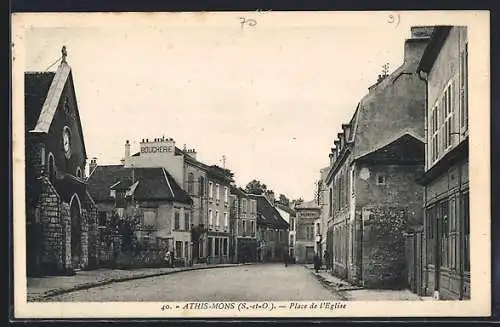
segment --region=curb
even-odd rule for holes
[[[113,278],[111,278],[89,283],[76,285],[72,287],[61,289],[55,289],[47,291],[42,295],[34,296],[33,298],[26,300],[29,302],[33,302],[42,301],[51,297],[67,293],[75,292],[76,291],[89,289],[114,283],[122,282],[160,276],[168,275],[177,273],[198,270],[222,268],[234,267],[238,266],[251,265],[256,263],[244,263],[242,264],[234,264],[220,265],[197,267],[190,267],[183,269],[153,273],[147,273],[143,275],[128,276]]]
[[[346,301],[349,300],[349,295],[345,292],[349,289],[343,289],[338,287],[334,284],[328,281],[322,276],[318,274],[306,267],[305,268],[309,270],[310,270],[310,272],[322,285],[322,286],[335,293],[339,296],[342,301]]]

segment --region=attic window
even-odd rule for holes
[[[376,180],[376,184],[379,185],[385,185],[386,183],[386,179],[385,175],[379,174],[381,175],[377,175]]]

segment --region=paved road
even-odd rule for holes
[[[77,301],[81,302],[100,301],[239,301],[290,301],[323,300],[340,300],[339,296],[324,287],[307,269],[300,265],[293,265],[286,267],[279,264],[259,264],[234,267],[212,269],[191,271],[156,277],[115,283],[100,287],[64,294],[52,298],[48,301]]]

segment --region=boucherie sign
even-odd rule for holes
[[[173,146],[144,146],[140,148],[140,152],[141,154],[158,153],[172,152],[173,150]]]

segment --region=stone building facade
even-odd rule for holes
[[[86,160],[86,154],[71,67],[67,64],[64,51],[63,58],[56,72],[25,72],[25,99],[26,221],[27,275],[72,273],[76,269],[85,269],[93,267],[97,264],[96,226],[97,222],[95,205],[87,190],[84,175]]]
[[[238,263],[245,262],[253,262],[257,261],[257,201],[251,197],[243,190],[232,185],[231,190],[231,197],[230,224],[231,238],[230,251],[232,262]]]
[[[412,37],[405,42],[404,63],[391,74],[379,76],[377,83],[370,87],[367,95],[362,98],[350,122],[343,125],[330,154],[330,167],[325,179],[328,209],[327,249],[332,251],[330,264],[334,273],[350,282],[368,287],[398,288],[406,286],[406,263],[404,249],[404,233],[422,223],[422,188],[414,181],[423,170],[424,145],[425,85],[416,72],[416,68],[429,41],[429,29],[412,28]]]
[[[296,248],[295,250],[297,263],[313,263],[314,255],[318,252],[317,243],[317,236],[316,225],[320,217],[320,206],[317,205],[316,201],[312,201],[308,202],[304,202],[295,206],[297,230],[296,233]],[[318,254],[321,256],[320,251]]]
[[[99,228],[104,229],[115,213],[119,219],[131,220],[135,222],[133,232],[139,246],[136,252],[130,251],[123,253],[127,249],[116,249],[114,244],[101,233],[99,241],[101,248],[99,259],[103,265],[112,263],[117,254],[129,256],[123,260],[131,265],[147,265],[163,263],[163,253],[170,251],[178,264],[187,265],[192,261],[191,233],[192,225],[192,200],[189,196],[176,182],[172,176],[163,167],[149,168],[127,168],[122,165],[99,165],[93,169],[88,179],[88,188],[96,204],[99,220]],[[143,256],[158,256],[150,262],[139,262],[136,257]]]
[[[469,197],[468,106],[468,46],[467,27],[436,27],[417,70],[427,85],[426,124],[427,128],[426,143],[426,157],[425,172],[419,180],[425,187],[424,198],[425,203],[423,273],[422,290],[425,295],[432,295],[442,299],[470,299],[470,234]]]
[[[281,203],[277,202],[275,205],[278,211],[282,217],[289,225],[289,230],[288,234],[289,240],[289,244],[288,246],[289,252],[288,252],[291,262],[296,262],[296,254],[295,250],[296,246],[296,213],[289,203],[289,205],[285,205]]]
[[[230,188],[233,181],[231,176],[227,175],[223,168],[216,166],[210,166],[207,173],[208,193],[208,202],[207,206],[208,214],[208,221],[205,246],[206,251],[206,259],[208,263],[226,263],[230,262],[229,252],[230,254],[230,239],[229,217],[230,211]]]

